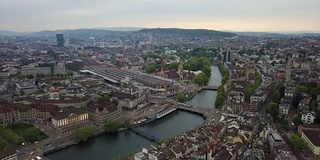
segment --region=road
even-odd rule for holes
[[[298,159],[303,160],[304,160],[304,159],[299,150],[295,148],[289,137],[289,136],[286,132],[281,129],[278,129],[279,132],[284,140],[289,146],[293,152],[297,157]]]

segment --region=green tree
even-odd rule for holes
[[[179,65],[181,65],[177,62],[172,62],[174,63],[170,63],[168,69],[173,69],[177,70]]]
[[[108,102],[110,101],[111,97],[112,96],[107,94],[102,97],[103,101]]]
[[[217,91],[217,93],[216,100],[214,106],[215,104],[215,108],[220,108],[222,107],[224,103],[225,97],[224,87],[222,86],[220,86]]]
[[[3,139],[10,143],[16,144],[17,145],[21,145],[24,141],[23,139],[16,134],[11,130],[3,128],[0,129],[0,134]]]
[[[212,71],[209,65],[205,65],[205,67],[204,65],[201,71],[207,75],[207,77],[210,77],[211,75],[211,71]]]
[[[7,142],[3,139],[0,137],[0,151],[4,149],[7,145]]]
[[[145,72],[148,73],[152,73],[156,71],[156,66],[154,65],[149,65],[145,67]]]
[[[25,78],[29,79],[33,79],[35,77],[31,74],[29,74],[25,76],[27,77]]]
[[[301,119],[301,115],[295,115],[293,119],[293,123],[297,126],[303,123]]]
[[[43,133],[37,128],[35,127],[32,127],[28,128],[23,134],[22,132],[22,136],[24,139],[25,140],[29,142],[32,142],[42,140],[44,136],[43,137]]]
[[[122,122],[122,127],[125,128],[129,128],[131,125],[131,119],[127,118],[129,119],[125,119],[123,123]]]
[[[278,104],[274,103],[269,103],[267,106],[267,110],[268,112],[272,117],[275,122],[277,122],[279,119],[279,109]]]
[[[277,90],[272,96],[272,101],[275,103],[279,104],[281,100],[281,96],[279,90]]]
[[[183,93],[179,92],[178,92],[176,97],[178,101],[179,102],[183,103],[186,102],[187,98],[186,97]]]
[[[307,148],[307,144],[305,142],[298,134],[290,134],[290,139],[292,142],[295,148],[300,149],[298,150],[303,150]]]
[[[74,133],[75,137],[78,140],[76,141],[81,141],[85,142],[89,139],[94,135],[94,131],[93,127],[87,127],[89,126],[81,128],[80,128],[75,131]]]
[[[197,85],[202,85],[206,84],[209,80],[209,79],[205,73],[200,73],[196,75],[194,79],[194,83],[199,84]]]
[[[55,82],[51,85],[55,87],[59,87],[63,86],[63,84],[59,82]]]
[[[113,133],[118,131],[118,129],[122,126],[117,122],[112,120],[108,120],[105,124],[105,129],[107,133]]]
[[[304,86],[297,86],[295,89],[295,94],[298,95],[299,95],[304,92],[308,92],[308,88]]]

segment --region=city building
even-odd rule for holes
[[[35,63],[27,65],[22,67],[21,71],[23,75],[30,75],[36,76],[38,74],[42,74],[46,75],[51,74],[65,74],[66,72],[66,68],[64,64],[65,63],[49,62],[47,63]]]
[[[138,104],[140,104],[144,103],[147,99],[147,95],[144,93],[140,93],[139,95],[135,95],[127,93],[121,92],[111,92],[112,97],[117,100],[120,106],[125,108],[130,109],[134,108],[138,106]]]
[[[58,111],[58,107],[57,107],[53,105],[44,105],[34,104],[30,105],[16,104],[7,103],[0,106],[0,126],[5,126],[12,123],[22,122],[43,121],[44,121],[51,117]]]
[[[308,110],[304,110],[302,113],[301,119],[303,123],[311,124],[314,123],[315,117],[314,112],[312,112]]]
[[[106,121],[110,120],[114,120],[118,119],[121,115],[122,111],[122,107],[120,106],[118,102],[114,101],[106,102],[102,101],[96,102],[90,101],[88,104],[87,109],[89,116],[89,118],[95,122],[95,124],[102,127],[105,123]]]
[[[320,154],[320,131],[312,130],[302,130],[302,138],[307,144],[309,148],[313,153],[314,155],[319,156]]]
[[[88,126],[93,126],[93,124],[90,120],[89,122],[89,115],[87,111],[82,109],[70,107],[60,110],[55,116],[53,116],[51,120],[51,124],[52,130],[53,130],[60,135],[65,135],[72,134],[75,130]]]
[[[38,90],[36,84],[35,86],[35,82],[32,80],[28,80],[30,81],[26,81],[18,82],[16,84],[16,90],[19,95],[30,94],[36,92]]]
[[[64,39],[64,35],[62,34],[56,34],[57,46],[60,47],[64,47],[65,40]]]
[[[272,152],[276,151],[273,149],[277,146],[281,146],[285,144],[284,140],[282,138],[278,132],[274,131],[270,133],[269,133],[267,137],[268,143],[269,148],[271,152]]]

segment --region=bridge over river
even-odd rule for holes
[[[220,86],[203,86],[199,89],[202,90],[213,90],[217,91]]]
[[[156,142],[160,141],[160,139],[143,131],[138,128],[132,128],[132,127],[128,129],[133,132],[134,132],[134,133],[146,138],[150,140],[151,141]]]
[[[213,108],[209,108],[199,107],[188,105],[183,103],[179,103],[177,107],[178,109],[183,110],[194,113],[198,114],[204,117],[207,123],[208,122],[212,121],[219,122],[221,120],[222,114],[220,111],[220,110]]]

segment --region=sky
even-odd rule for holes
[[[221,30],[244,31],[320,31],[320,0],[0,0],[0,30],[21,31],[35,31],[46,30],[69,29],[107,27],[134,27],[157,28],[182,28],[205,29]]]

